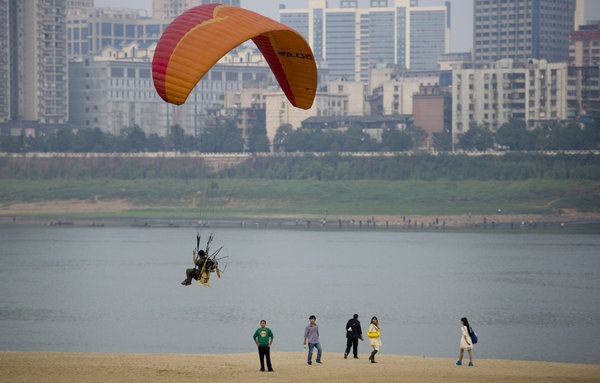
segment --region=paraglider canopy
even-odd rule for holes
[[[218,60],[231,50],[251,38],[264,56],[283,91],[291,104],[299,108],[308,109],[312,106],[317,86],[317,70],[312,51],[304,38],[297,32],[291,28],[254,12],[237,7],[218,4],[208,4],[192,8],[180,15],[166,28],[157,45],[152,64],[154,85],[161,98],[167,102],[179,105],[183,104],[196,84]]]

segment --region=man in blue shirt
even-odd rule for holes
[[[304,346],[306,346],[308,339],[308,345],[309,349],[308,356],[308,365],[312,365],[312,358],[313,350],[316,346],[318,352],[317,353],[316,362],[321,364],[322,347],[319,342],[319,331],[318,326],[316,323],[316,318],[313,314],[309,318],[310,323],[305,327],[304,336]]]

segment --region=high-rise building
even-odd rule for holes
[[[240,0],[152,0],[152,17],[155,19],[163,19],[172,20],[188,9],[200,5],[216,3],[240,7]]]
[[[68,40],[67,49],[69,58],[76,58],[90,54],[98,54],[103,49],[108,46],[119,48],[134,41],[142,45],[152,44],[158,41],[162,33],[173,19],[190,8],[200,5],[218,1],[216,0],[154,0],[152,13],[146,10],[107,7],[95,8],[92,0],[68,0],[72,6],[67,9],[67,36]],[[239,6],[239,0],[219,0],[218,3]]]
[[[525,63],[516,62],[511,59],[501,59],[487,68],[473,68],[470,64],[463,68],[459,66],[453,69],[452,92],[452,132],[455,143],[458,134],[466,133],[473,124],[487,127],[494,132],[504,123],[512,119],[526,120],[528,127],[534,127],[539,121],[554,120],[565,120],[567,116],[567,63],[550,63],[545,60],[530,59]]]
[[[0,41],[0,122],[10,123],[12,134],[22,134],[24,125],[36,127],[40,124],[63,124],[68,121],[67,63],[66,46],[66,0],[33,0],[29,1],[3,0],[0,4]]]
[[[171,21],[151,18],[149,12],[142,10],[106,8],[96,8],[87,6],[75,7],[67,9],[67,52],[70,59],[90,54],[98,54],[104,47],[111,46],[117,48],[134,41],[142,45],[159,41],[160,35]]]
[[[595,65],[593,66],[569,66],[568,70],[567,91],[568,117],[572,119],[584,122],[588,120],[593,116],[600,113],[600,66]]]
[[[257,49],[238,49],[229,53],[213,66],[209,72],[200,80],[183,105],[174,105],[166,103],[158,96],[153,84],[151,62],[156,44],[131,42],[118,49],[108,46],[97,55],[70,60],[69,77],[69,91],[71,95],[70,120],[77,128],[99,128],[104,131],[118,136],[124,127],[136,124],[147,134],[156,133],[164,136],[168,126],[178,124],[187,134],[196,135],[205,124],[206,110],[222,109],[225,91],[230,90],[240,90],[247,86],[258,86],[271,83],[274,79],[266,62]]]
[[[438,56],[449,51],[449,21],[450,5],[448,1],[444,7],[418,7],[414,1],[404,0],[370,0],[370,8],[358,8],[357,0],[341,0],[338,8],[328,8],[327,0],[309,0],[308,9],[280,9],[280,21],[296,30],[304,36],[311,46],[316,58],[327,62],[331,77],[367,82],[369,78],[369,69],[378,64],[393,64],[416,71],[436,70]]]
[[[10,11],[8,5],[8,0],[0,0],[0,123],[5,123],[11,118],[10,107],[10,84],[9,80],[10,76],[10,46],[11,48],[10,39],[10,26],[9,21]]]
[[[576,12],[576,6],[583,6],[583,1],[571,0],[474,0],[474,62],[481,64],[488,64],[504,58],[510,58],[516,61],[525,62],[530,58],[546,60],[552,62],[568,61],[569,55],[569,36],[574,29],[575,19],[581,19],[581,11]]]
[[[571,41],[569,55],[569,60],[571,65],[578,66],[600,65],[600,20],[595,20],[579,27],[579,29],[571,34]]]

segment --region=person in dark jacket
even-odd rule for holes
[[[186,271],[186,279],[180,283],[185,286],[187,286],[191,284],[192,279],[198,280],[201,276],[202,270],[204,264],[207,260],[206,254],[204,250],[199,250],[197,257],[195,248],[193,251],[193,262],[196,266],[193,268],[188,268]]]
[[[363,340],[362,331],[360,323],[358,320],[359,317],[358,314],[354,314],[352,319],[348,320],[346,327],[346,332],[347,344],[346,349],[344,355],[345,360],[346,359],[350,351],[351,346],[353,350],[354,359],[358,359],[358,339]]]

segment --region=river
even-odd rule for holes
[[[251,336],[263,318],[275,334],[274,351],[302,351],[303,330],[311,313],[317,316],[324,351],[343,353],[345,346],[345,322],[358,312],[365,332],[372,315],[378,316],[381,325],[382,353],[439,357],[457,357],[460,334],[459,318],[466,315],[480,338],[473,357],[590,363],[600,363],[600,235],[551,233],[348,231],[310,229],[216,228],[213,249],[223,244],[230,261],[221,279],[212,276],[211,287],[182,286],[186,268],[191,266],[196,230],[189,228],[78,227],[53,227],[0,225],[0,349],[81,352],[151,353],[234,353],[255,351]],[[367,341],[359,345],[361,353],[370,352]],[[203,243],[210,231],[202,231]]]

